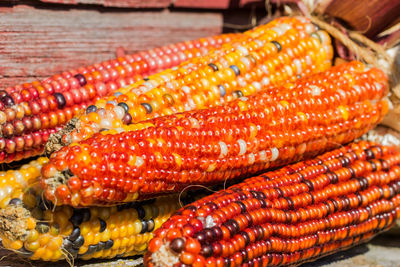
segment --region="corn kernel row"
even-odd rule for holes
[[[40,196],[35,192],[26,192],[22,200],[15,197],[5,209],[0,210],[0,220],[2,224],[0,228],[0,235],[3,246],[33,260],[56,261],[64,259],[70,260],[75,259],[108,258],[132,256],[145,253],[148,243],[152,236],[153,231],[159,228],[163,222],[167,220],[172,213],[179,208],[177,196],[162,197],[146,203],[136,203],[111,207],[93,207],[89,209],[74,209],[68,206],[61,206],[52,211],[50,206],[40,200]]]
[[[155,237],[150,241],[149,250],[144,259],[145,266],[242,266],[267,265],[277,266],[296,265],[355,245],[368,240],[378,233],[392,226],[400,215],[400,154],[395,147],[387,147],[368,142],[358,142],[309,160],[252,178],[190,204],[178,211],[154,233]]]
[[[41,183],[46,198],[57,205],[67,204],[74,206],[103,205],[149,198],[159,194],[178,192],[187,186],[193,184],[207,185],[220,182],[314,156],[320,153],[357,138],[370,129],[380,121],[388,109],[387,101],[383,98],[387,89],[387,79],[381,71],[373,68],[365,71],[362,63],[353,62],[334,67],[328,71],[301,79],[294,83],[289,83],[275,89],[270,89],[252,96],[239,98],[222,106],[161,117],[131,125],[138,130],[109,134],[106,130],[82,142],[72,144],[53,154],[48,164],[43,167]]]
[[[67,145],[87,138],[103,129],[111,129],[118,132],[131,129],[130,124],[151,117],[156,117],[184,111],[208,107],[218,105],[245,95],[249,95],[261,90],[267,86],[274,85],[327,69],[332,58],[332,49],[329,36],[324,31],[317,31],[311,23],[300,18],[281,18],[244,33],[242,39],[238,38],[232,42],[222,45],[221,49],[216,49],[204,56],[187,61],[176,68],[169,69],[151,76],[128,87],[118,91],[112,96],[100,100],[94,105],[89,107],[84,115],[76,119],[74,123],[75,130],[69,131],[48,144],[46,151],[50,154],[62,145]]]
[[[175,66],[188,59],[203,55],[227,42],[231,42],[237,38],[241,38],[242,34],[226,34],[217,36],[179,43],[111,60],[55,75],[42,81],[36,81],[13,87],[0,91],[0,162],[9,162],[30,156],[32,152],[27,152],[33,149],[43,148],[48,138],[42,132],[56,129],[57,130],[81,110],[94,103],[102,97],[110,94],[120,88],[131,84],[156,71]]]
[[[33,260],[56,261],[64,259],[71,261],[75,259],[107,258],[122,257],[142,254],[146,251],[148,242],[152,237],[152,233],[175,211],[179,208],[178,196],[161,197],[156,200],[132,203],[111,207],[93,207],[89,209],[76,209],[66,206],[53,207],[49,202],[43,201],[41,191],[38,187],[38,180],[42,166],[49,160],[45,157],[41,157],[15,170],[11,170],[0,172],[0,234],[4,248],[12,250],[22,256]],[[193,201],[193,195],[180,197],[183,202]],[[196,194],[196,198],[201,195]]]

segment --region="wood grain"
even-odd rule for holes
[[[140,8],[164,8],[169,6],[172,2],[172,0],[41,0],[39,1],[47,3],[68,4],[88,4],[99,5],[107,7]]]
[[[44,78],[63,71],[95,63],[114,58],[117,48],[122,47],[127,53],[131,53],[185,40],[218,34],[222,31],[223,14],[203,12],[171,12],[167,10],[147,12],[143,11],[131,12],[101,12],[94,10],[76,10],[38,9],[28,6],[0,7],[0,88],[5,88],[9,86]]]
[[[256,4],[258,6],[262,6],[266,2],[262,0],[175,0],[173,3],[174,7],[197,8],[206,8],[217,9],[240,8],[245,7]]]

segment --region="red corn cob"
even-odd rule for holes
[[[105,131],[79,143],[63,148],[52,156],[48,164],[42,168],[42,176],[41,184],[45,191],[45,197],[59,205],[64,204],[79,206],[125,202],[152,197],[156,195],[179,191],[191,184],[211,184],[253,173],[313,156],[329,149],[350,141],[360,136],[379,122],[388,109],[386,100],[382,99],[387,87],[387,79],[381,71],[373,69],[364,72],[362,63],[354,62],[333,68],[323,73],[311,76],[275,89],[267,89],[262,93],[238,99],[223,106],[157,118],[134,125],[139,130],[112,134]]]
[[[154,267],[159,266],[252,266],[256,265],[271,266],[297,265],[349,247],[367,241],[375,235],[390,227],[400,215],[400,153],[393,147],[387,147],[368,142],[362,142],[349,145],[310,160],[306,161],[255,177],[197,201],[181,209],[158,229],[149,244],[149,251],[145,257],[145,265]]]
[[[48,139],[50,134],[60,130],[62,126],[81,110],[94,103],[102,97],[115,91],[119,88],[129,85],[154,72],[175,66],[188,59],[208,53],[214,48],[220,47],[223,43],[230,42],[236,39],[243,38],[243,34],[225,34],[217,36],[179,43],[126,56],[55,75],[42,81],[36,81],[13,87],[0,91],[0,162],[9,162],[42,153],[44,145]]]

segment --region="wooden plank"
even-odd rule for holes
[[[17,6],[13,8],[0,8],[0,88],[44,78],[66,70],[103,61],[114,57],[118,47],[124,48],[127,53],[131,53],[185,40],[219,34],[222,29],[222,15],[218,13],[198,12],[171,12],[167,11],[137,12],[99,12],[95,10],[55,10],[37,9],[25,6]]]
[[[174,3],[175,8],[176,7],[189,8],[203,8],[222,9],[226,9],[230,7],[231,0],[181,0],[176,0]]]
[[[264,0],[175,0],[174,4],[173,2],[174,7],[193,8],[197,8],[218,9],[239,8],[251,6],[252,5],[263,6],[265,2]]]
[[[164,8],[169,6],[172,2],[172,0],[144,0],[146,1],[140,0],[39,0],[42,2],[62,4],[86,4],[101,5],[107,7],[114,7],[135,8]]]

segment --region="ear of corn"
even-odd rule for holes
[[[239,37],[204,56],[189,60],[175,68],[169,69],[151,76],[132,85],[122,89],[110,97],[99,100],[96,105],[88,107],[85,114],[74,120],[73,129],[67,131],[48,143],[46,150],[49,155],[62,146],[85,139],[102,130],[125,131],[132,128],[129,124],[146,119],[175,113],[218,105],[242,96],[250,95],[269,86],[295,80],[300,77],[324,70],[330,67],[332,56],[332,49],[329,36],[324,31],[317,31],[310,22],[301,18],[281,18],[244,33]]]
[[[108,258],[130,256],[144,253],[154,231],[160,227],[179,206],[177,196],[162,197],[155,200],[132,203],[111,207],[94,207],[86,209],[76,209],[66,206],[53,207],[50,203],[44,202],[37,183],[42,165],[47,162],[47,158],[43,157],[29,163],[14,171],[0,172],[0,237],[4,248],[12,250],[22,256],[34,260],[55,261],[64,259],[71,260],[75,259]]]
[[[197,201],[181,209],[157,230],[149,245],[149,250],[144,260],[146,266],[238,266],[271,265],[275,266],[296,265],[355,245],[368,240],[378,233],[390,227],[400,215],[400,153],[393,147],[386,147],[367,142],[361,142],[352,144],[308,161],[303,162],[255,177]]]
[[[348,142],[360,136],[379,122],[388,109],[387,102],[382,98],[388,85],[385,75],[377,69],[363,70],[363,65],[357,61],[335,67],[326,72],[310,76],[294,83],[271,89],[253,96],[243,97],[218,107],[157,118],[129,126],[131,131],[116,133],[105,131],[86,140],[66,147],[53,155],[49,162],[42,170],[41,184],[45,191],[45,197],[57,205],[66,204],[76,206],[107,204],[130,201],[152,197],[161,193],[177,192],[191,184],[202,184],[207,185],[238,177],[314,156],[322,152]]]
[[[42,153],[44,146],[50,135],[60,130],[62,126],[81,110],[94,103],[102,97],[110,94],[119,88],[129,85],[154,72],[175,66],[188,59],[203,55],[225,43],[239,38],[242,34],[226,34],[223,35],[175,44],[138,53],[69,71],[55,75],[42,81],[36,81],[13,87],[0,91],[0,162],[10,162]]]

